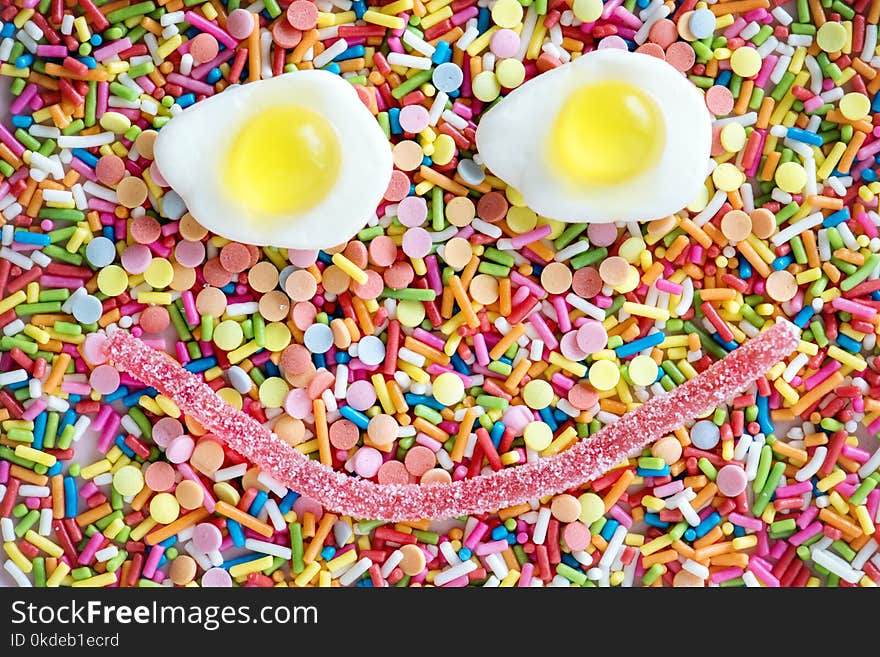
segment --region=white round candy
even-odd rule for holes
[[[327,324],[315,323],[307,329],[304,334],[304,345],[313,353],[318,353],[323,354],[330,350],[333,343],[333,334],[331,329]]]
[[[385,359],[385,346],[379,338],[375,336],[365,336],[358,342],[358,357],[365,365],[372,366],[380,364]]]
[[[82,324],[92,324],[98,321],[103,313],[102,303],[95,297],[90,295],[82,295],[75,300],[72,309],[72,314],[77,321]]]
[[[720,439],[720,429],[714,422],[707,420],[700,420],[693,425],[690,432],[690,438],[695,447],[702,450],[706,450],[713,449],[718,443]]]

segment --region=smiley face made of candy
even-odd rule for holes
[[[5,554],[0,577],[40,586],[169,584],[410,584],[561,584],[738,584],[799,585],[830,578],[879,581],[868,540],[878,520],[880,455],[870,438],[879,431],[877,339],[880,259],[876,53],[880,5],[863,0],[798,11],[763,0],[680,4],[649,0],[431,0],[341,0],[42,2],[0,3],[0,134],[0,512]],[[267,575],[266,560],[296,558],[307,559]]]

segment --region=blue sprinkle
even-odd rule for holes
[[[402,134],[403,132],[402,128],[399,122],[399,118],[400,108],[389,108],[388,113],[390,128],[391,133],[396,135],[398,134]]]
[[[350,47],[343,51],[333,59],[334,62],[338,62],[363,57],[365,54],[365,47],[361,45],[350,46]]]
[[[255,497],[248,510],[248,514],[249,514],[255,517],[259,515],[265,504],[268,499],[268,492],[260,490]]]
[[[844,222],[850,220],[850,213],[849,208],[845,207],[840,210],[830,215],[823,220],[822,226],[826,228],[831,227],[835,227]]]
[[[228,532],[233,540],[233,544],[237,547],[245,547],[245,538],[240,524],[236,520],[226,519],[226,525]],[[245,557],[241,558],[241,562],[250,560],[250,555],[246,555]],[[228,563],[230,565],[234,565],[234,563],[229,562],[225,562],[223,567],[226,568]]]
[[[661,332],[656,332],[634,341],[627,343],[615,348],[616,355],[621,359],[634,355],[643,350],[661,344],[665,338],[665,334]]]
[[[493,426],[490,432],[490,438],[492,442],[496,449],[498,448],[505,429],[504,423],[497,421]]]
[[[617,520],[611,519],[607,519],[605,524],[600,533],[601,536],[608,542],[613,536],[617,528],[620,524]]]
[[[74,156],[92,168],[95,168],[99,158],[94,155],[86,150],[84,149],[76,148],[72,151]]]
[[[214,367],[218,364],[216,357],[203,357],[186,363],[183,367],[188,371],[194,373],[198,373],[206,371]]]
[[[802,308],[794,318],[793,323],[802,328],[806,327],[815,313],[811,305],[807,305]]]
[[[846,335],[839,333],[836,340],[839,346],[849,352],[856,354],[860,352],[862,346],[860,342]]]
[[[662,529],[667,529],[670,525],[670,523],[665,521],[660,520],[659,514],[649,513],[645,513],[644,520],[645,524]]]
[[[112,393],[108,394],[104,396],[104,401],[107,403],[111,403],[118,400],[122,399],[129,393],[129,389],[125,386],[120,386],[117,390]]]
[[[13,241],[20,244],[25,244],[43,246],[47,246],[51,243],[51,239],[49,235],[44,233],[38,233],[20,230],[18,230],[13,233]]]
[[[125,437],[119,434],[114,441],[114,444],[130,458],[134,458],[136,455],[134,451],[127,445],[125,443]]]
[[[76,484],[73,477],[68,476],[64,478],[64,495],[65,517],[72,518],[77,515],[78,501]]]
[[[777,257],[772,263],[772,268],[776,271],[780,271],[785,269],[794,262],[794,258],[792,254],[788,254],[783,256]]]
[[[694,529],[697,538],[702,537],[721,522],[721,517],[717,512],[713,512]]]
[[[758,395],[756,400],[756,404],[758,411],[758,422],[761,428],[761,431],[766,435],[774,434],[774,426],[770,419],[769,402],[769,397],[762,396]]]
[[[348,405],[345,405],[338,408],[339,412],[342,417],[350,421],[356,425],[362,430],[366,430],[370,420],[368,416]]]
[[[816,146],[822,146],[824,143],[824,139],[819,135],[815,133],[795,127],[789,127],[787,133],[787,137],[794,140]]]
[[[278,503],[280,513],[283,515],[289,512],[300,495],[293,491],[288,491],[284,498]]]
[[[30,127],[33,123],[33,119],[31,116],[19,115],[14,115],[11,121],[13,126],[17,128],[21,128],[26,129]]]

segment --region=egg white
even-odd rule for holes
[[[192,215],[209,230],[228,239],[248,244],[305,249],[328,248],[345,242],[361,229],[374,214],[389,184],[393,167],[390,145],[376,120],[361,101],[351,84],[339,76],[321,69],[290,73],[245,85],[236,85],[191,106],[173,118],[160,130],[154,150],[157,167],[167,182],[183,199]],[[337,182],[327,196],[311,208],[288,215],[262,215],[251,208],[243,207],[224,193],[224,169],[230,147],[239,130],[257,115],[274,105],[301,105],[321,115],[335,129],[341,148],[341,159]]]
[[[543,216],[566,222],[646,221],[664,217],[679,211],[696,196],[705,182],[709,166],[711,143],[711,118],[701,92],[671,65],[655,57],[616,49],[603,49],[588,53],[567,64],[540,75],[514,90],[483,115],[476,132],[477,148],[484,164],[497,176],[521,193],[529,207]],[[609,185],[575,186],[558,175],[547,162],[545,148],[553,122],[567,99],[580,88],[600,81],[615,81],[629,83],[649,95],[657,104],[665,126],[665,141],[658,163],[629,181]]]

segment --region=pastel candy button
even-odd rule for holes
[[[729,464],[723,467],[718,472],[716,478],[716,484],[720,492],[727,497],[735,497],[741,494],[745,490],[747,483],[747,476],[743,468],[736,465]]]
[[[577,343],[580,348],[588,354],[595,353],[605,348],[608,338],[607,333],[603,325],[599,321],[589,320],[580,327],[577,332]]]

